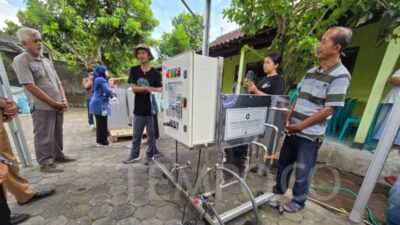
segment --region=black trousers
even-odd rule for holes
[[[226,166],[230,169],[237,173],[239,176],[243,177],[245,173],[246,165],[248,157],[248,150],[249,146],[248,144],[244,144],[242,145],[241,145],[225,149],[226,156]],[[226,174],[225,177],[228,181],[232,176],[230,174]]]
[[[95,115],[96,123],[96,143],[104,145],[109,145],[108,136],[108,129],[107,120],[107,116]]]
[[[158,139],[160,136],[158,122],[158,114],[153,114],[154,126],[155,135],[155,139]]]
[[[0,186],[0,224],[3,225],[10,225],[10,210],[8,206],[7,202],[2,185],[1,183]]]

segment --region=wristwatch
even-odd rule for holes
[[[11,162],[8,160],[2,157],[0,157],[0,163],[2,163],[10,167],[12,166],[12,162]]]

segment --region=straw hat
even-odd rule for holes
[[[138,50],[146,50],[148,53],[149,57],[149,61],[150,61],[154,59],[154,57],[151,52],[151,50],[148,45],[144,44],[140,44],[138,45],[134,48],[133,49],[134,56],[137,58],[137,54]]]

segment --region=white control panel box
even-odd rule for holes
[[[219,92],[218,82],[222,75],[223,58],[215,58],[199,55],[192,52],[186,52],[173,57],[165,61],[162,65],[163,95],[164,115],[164,130],[167,135],[175,139],[188,147],[192,148],[193,146],[211,143],[215,141],[217,105],[218,92]]]

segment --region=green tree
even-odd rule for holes
[[[203,17],[198,13],[195,14],[196,18],[191,15],[191,14],[183,12],[177,16],[172,19],[173,31],[169,33],[164,32],[160,41],[159,42],[159,54],[161,59],[166,58],[190,50],[197,50],[201,48],[202,42],[202,30]]]
[[[262,0],[252,1],[232,0],[230,8],[224,10],[224,16],[242,26],[242,30],[247,33],[253,34],[261,28],[266,26],[275,30],[276,34],[270,46],[266,46],[269,50],[281,52],[283,59],[283,68],[287,85],[290,87],[298,77],[302,75],[305,70],[315,63],[315,50],[319,37],[331,26],[344,23],[348,26],[354,28],[370,21],[375,17],[380,16],[380,21],[383,25],[382,34],[377,43],[382,43],[383,40],[387,40],[395,36],[394,29],[400,26],[400,1],[396,0],[359,0],[355,1],[343,0]]]
[[[65,60],[74,68],[81,67],[82,63],[87,68],[100,63],[111,67],[116,74],[120,75],[125,73],[125,69],[135,61],[131,51],[132,47],[141,42],[153,42],[149,38],[152,31],[158,22],[153,16],[150,6],[151,0],[106,0],[102,1],[92,0],[26,0],[26,10],[19,11],[17,15],[22,25],[32,27],[40,30],[43,36],[46,46],[52,50],[56,59]]]
[[[18,31],[19,26],[20,25],[18,25],[12,21],[8,20],[5,20],[4,22],[6,25],[6,27],[1,30],[0,31],[1,32],[7,33],[8,35],[15,36],[17,29]]]

